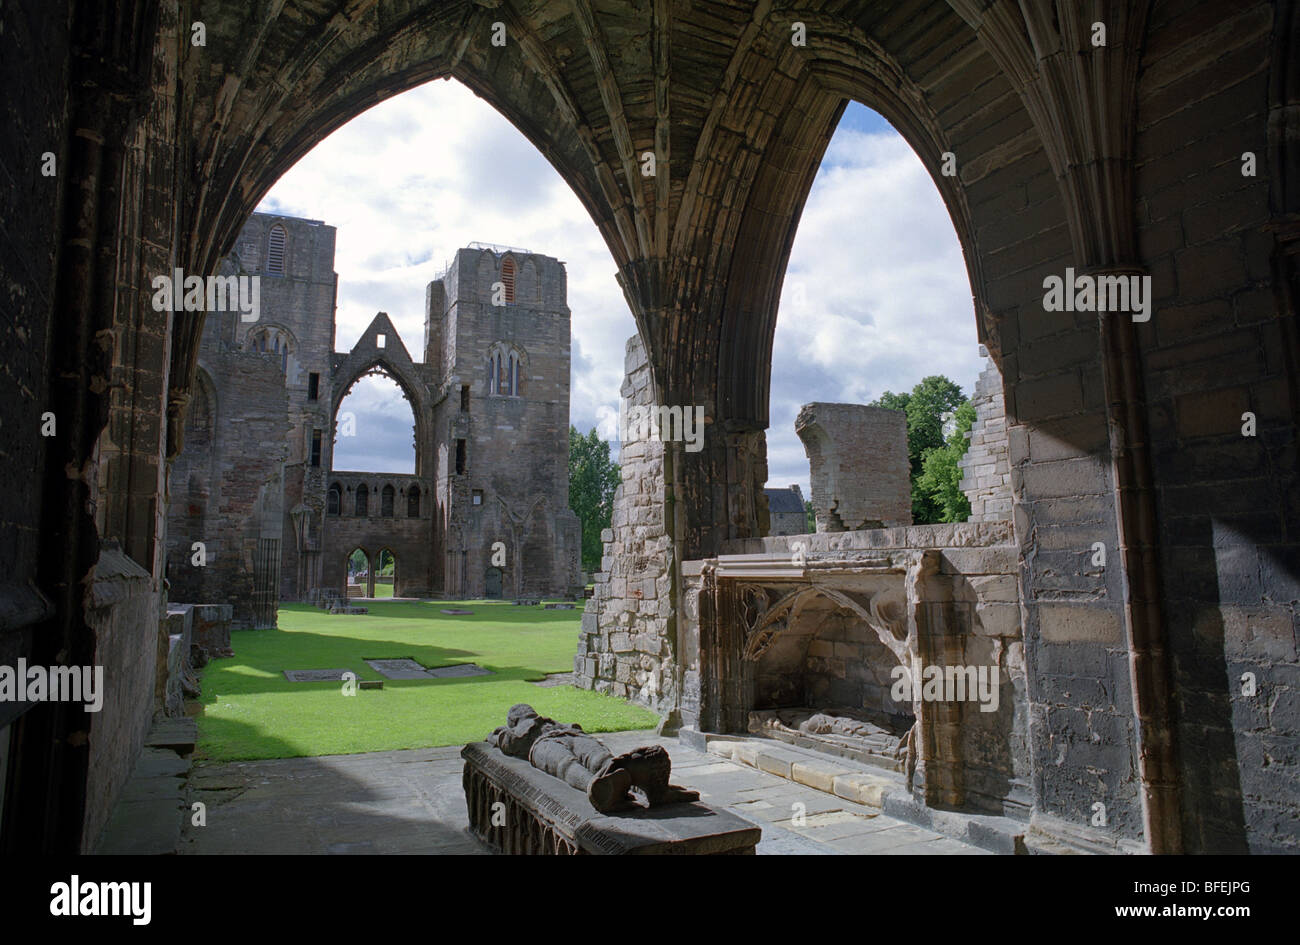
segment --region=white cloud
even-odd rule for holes
[[[344,471],[390,472],[413,474],[415,470],[414,431],[415,422],[413,411],[398,385],[388,377],[372,375],[361,378],[341,401],[339,408],[339,434],[334,445],[333,469]],[[354,435],[345,435],[349,425],[354,429]],[[352,420],[351,426],[345,420],[350,413]]]
[[[476,240],[524,247],[566,261],[572,321],[571,422],[586,432],[617,406],[626,340],[635,330],[607,248],[581,203],[540,153],[496,111],[455,81],[437,81],[383,102],[332,134],[278,181],[259,209],[321,219],[338,230],[336,261],[339,283],[336,349],[348,350],[378,311],[387,311],[414,358],[422,359],[424,285],[441,272],[457,248]],[[805,206],[785,282],[774,347],[769,462],[771,484],[808,483],[807,461],[792,428],[799,404],[815,400],[866,402],[887,389],[908,390],[926,374],[945,373],[969,392],[980,369],[970,293],[959,245],[944,206],[918,158],[897,134],[856,131],[879,126],[865,110],[853,105],[832,142]],[[396,414],[397,429],[374,444],[380,462],[403,462],[410,419],[388,403],[365,401],[374,421]]]
[[[798,482],[808,494],[808,463],[792,425],[800,405],[814,401],[866,403],[887,390],[909,390],[926,375],[945,374],[970,393],[980,369],[974,312],[962,252],[944,204],[919,158],[896,132],[866,134],[842,127],[833,137],[802,214],[784,283],[775,336],[768,441],[769,485],[782,486]]]

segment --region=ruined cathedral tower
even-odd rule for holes
[[[440,380],[433,411],[435,488],[440,517],[435,548],[444,567],[442,591],[449,597],[535,596],[567,590],[577,582],[580,547],[580,524],[568,504],[568,445],[570,378],[570,314],[564,265],[553,257],[477,245],[459,250],[444,276],[427,286],[424,357]]]
[[[483,597],[548,596],[568,593],[577,584],[581,529],[568,506],[568,449],[570,322],[564,265],[552,257],[476,245],[459,251],[445,274],[427,287],[423,359],[415,360],[386,313],[379,312],[349,352],[334,352],[337,277],[334,271],[335,230],[321,222],[257,213],[246,224],[221,272],[260,277],[261,305],[255,321],[235,312],[209,314],[204,330],[197,381],[185,428],[184,448],[170,475],[167,560],[172,602],[232,605],[233,626],[273,626],[277,600],[316,600],[322,593],[348,595],[348,558],[359,548],[370,563],[362,593],[374,593],[374,575],[384,552],[396,559],[395,596]],[[356,380],[376,372],[396,381],[414,413],[415,469],[411,475],[334,469],[333,450],[337,437],[354,435],[339,407]]]

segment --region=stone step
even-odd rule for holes
[[[197,723],[193,718],[183,717],[161,719],[155,723],[144,742],[145,747],[170,749],[182,754],[188,754],[192,752],[197,742]]]
[[[764,739],[743,739],[739,740],[707,738],[707,752],[767,772],[844,799],[881,809],[884,794],[891,789],[902,789],[901,782],[871,771],[865,767],[796,748],[776,741]]]
[[[178,852],[184,819],[187,812],[187,777],[192,763],[169,748],[146,744],[138,758],[131,777],[123,787],[95,851],[99,855],[172,855]],[[193,719],[167,719],[155,725],[148,737],[166,742],[175,740],[183,727],[175,723],[193,723]]]
[[[1007,817],[935,810],[919,803],[911,796],[902,777],[883,772],[878,768],[804,749],[771,739],[705,735],[706,750],[711,754],[779,776],[813,789],[880,810],[883,814],[930,829],[956,840],[999,853],[1012,854],[1062,852],[1049,843],[1039,843],[1032,851],[1026,844],[1027,824]]]

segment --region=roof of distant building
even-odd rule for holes
[[[325,225],[323,220],[300,217],[292,214],[266,211],[255,211],[253,215],[271,218],[276,218],[295,221],[310,225]]]
[[[764,488],[768,499],[769,512],[781,514],[788,513],[805,513],[805,508],[800,490],[794,486],[782,488]]]

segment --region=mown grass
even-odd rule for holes
[[[550,611],[495,601],[451,602],[369,601],[367,615],[329,615],[309,605],[281,605],[278,629],[233,632],[234,658],[213,661],[203,670],[198,757],[214,760],[244,760],[337,754],[458,744],[481,739],[503,721],[510,705],[527,701],[543,714],[598,732],[652,727],[658,719],[652,712],[619,699],[570,687],[542,688],[529,683],[551,673],[571,671],[581,611]],[[486,676],[421,680],[388,680],[365,663],[365,659],[408,657],[429,668],[471,661],[494,673]],[[282,673],[288,669],[340,669],[353,671],[359,680],[384,679],[384,688],[343,696],[340,681],[290,683]],[[440,613],[445,607],[472,610],[473,615],[453,616]]]

